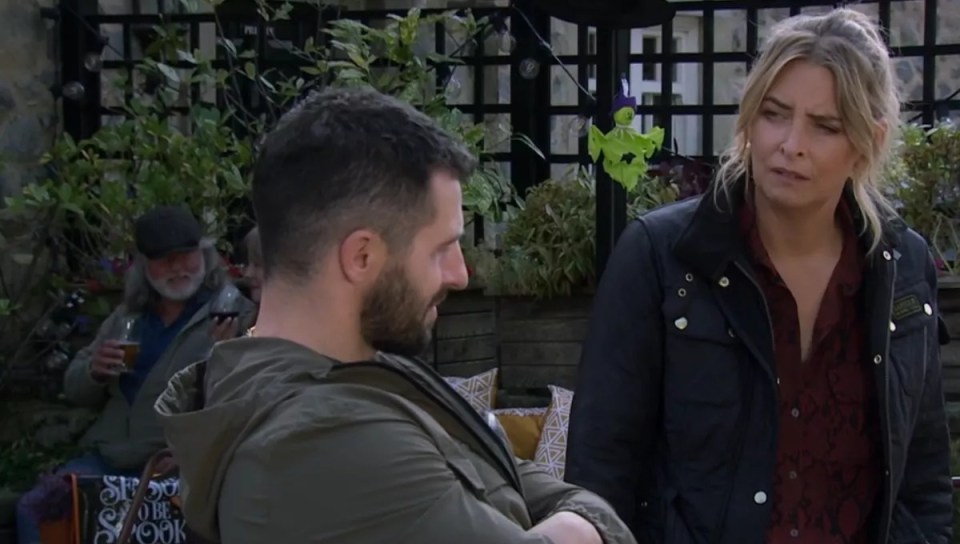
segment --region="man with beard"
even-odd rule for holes
[[[81,444],[89,453],[65,464],[58,471],[103,475],[138,475],[151,455],[166,446],[163,431],[153,410],[153,404],[171,376],[191,364],[206,357],[215,339],[252,321],[254,305],[244,298],[238,302],[239,318],[216,323],[209,318],[209,300],[229,283],[219,254],[211,241],[204,239],[200,225],[188,209],[177,206],[161,206],[148,211],[136,220],[134,226],[135,249],[133,262],[125,277],[124,301],[104,321],[92,343],[77,353],[65,372],[64,392],[67,399],[78,405],[101,410],[97,420],[81,439]],[[33,544],[40,541],[39,530],[28,514],[30,504],[38,499],[36,490],[24,495],[18,505],[18,542]]]
[[[287,113],[262,143],[254,170],[252,197],[262,243],[265,272],[255,335],[218,344],[209,359],[176,375],[156,404],[181,471],[187,524],[204,538],[234,544],[270,542],[360,544],[388,542],[425,544],[534,543],[572,544],[636,542],[608,505],[595,495],[555,479],[530,463],[517,463],[501,436],[436,374],[415,357],[426,348],[439,304],[448,290],[465,288],[467,276],[459,242],[464,229],[460,183],[475,166],[471,153],[430,119],[409,105],[366,88],[323,90]]]

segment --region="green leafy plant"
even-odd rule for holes
[[[82,451],[74,444],[61,444],[50,446],[40,444],[29,438],[23,438],[0,447],[0,487],[22,492],[30,488],[36,481],[39,474],[52,471]]]
[[[132,220],[143,212],[159,204],[187,203],[204,223],[209,234],[220,237],[237,222],[232,210],[245,195],[247,184],[242,172],[251,160],[250,142],[238,139],[226,125],[226,120],[217,110],[198,106],[185,118],[190,130],[174,128],[157,106],[140,103],[128,107],[129,117],[102,128],[90,139],[77,143],[67,135],[63,135],[44,159],[51,172],[50,179],[27,187],[20,195],[8,199],[7,204],[12,213],[22,212],[29,216],[55,216],[48,238],[70,250],[72,258],[95,267],[103,256],[124,255],[132,245]]]
[[[502,250],[491,252],[475,248],[467,253],[485,287],[498,294],[549,297],[569,294],[588,289],[594,284],[595,233],[595,199],[593,179],[584,170],[574,170],[563,178],[546,180],[530,189],[522,206],[507,224],[501,239]]]
[[[928,240],[941,273],[956,275],[960,273],[960,169],[960,127],[949,121],[930,127],[911,125],[904,127],[886,176],[888,194],[905,221]]]
[[[549,298],[593,291],[596,281],[596,220],[595,177],[584,168],[574,168],[555,179],[549,179],[530,189],[525,199],[514,209],[501,237],[498,248],[466,247],[464,253],[472,274],[471,283],[497,295],[526,295],[542,298]],[[651,209],[700,192],[692,187],[693,181],[683,178],[684,170],[672,167],[650,170],[627,194],[627,218],[632,219]]]
[[[295,101],[313,89],[325,86],[369,85],[412,103],[459,136],[479,157],[496,145],[485,129],[451,105],[447,90],[436,81],[449,81],[449,68],[462,63],[458,56],[471,51],[487,22],[453,11],[427,15],[415,8],[377,28],[351,20],[326,21],[322,33],[299,44],[275,39],[297,63],[271,67],[254,53],[256,46],[228,40],[218,18],[216,23],[219,59],[206,58],[200,50],[190,48],[186,24],[171,21],[151,28],[143,59],[134,65],[131,77],[117,79],[105,94],[119,99],[114,118],[91,137],[78,142],[63,134],[43,160],[49,176],[5,201],[0,240],[0,389],[11,364],[37,365],[51,346],[37,344],[37,329],[59,301],[78,286],[88,291],[84,309],[98,318],[114,305],[128,258],[134,217],[157,204],[187,203],[225,251],[231,250],[224,236],[245,222],[249,170],[256,142]],[[465,180],[464,201],[468,215],[500,221],[516,201],[516,193],[495,164],[485,161],[472,178]],[[253,21],[273,32],[292,16],[294,4],[258,1]],[[431,33],[442,25],[457,45],[447,56],[423,51],[435,41]],[[221,2],[194,0],[181,3],[191,9],[209,11]],[[254,93],[262,107],[255,109],[243,97]],[[522,138],[507,132],[503,138]]]
[[[463,64],[461,54],[470,52],[489,24],[486,18],[477,19],[469,12],[448,11],[426,15],[416,7],[401,16],[393,14],[381,29],[348,19],[333,20],[323,31],[327,39],[323,47],[309,37],[303,46],[286,44],[287,52],[300,62],[299,73],[293,75],[274,69],[261,70],[234,48],[227,46],[226,53],[237,63],[243,62],[242,76],[254,84],[273,110],[279,110],[312,88],[321,85],[349,86],[365,84],[415,105],[461,139],[480,158],[504,142],[489,137],[483,125],[474,123],[451,103],[449,92],[461,85],[452,76],[452,69]],[[464,183],[464,206],[470,221],[475,216],[500,221],[518,198],[512,185],[495,163],[483,160],[474,175]],[[456,46],[449,55],[425,49],[424,44],[434,42],[432,32],[441,25]],[[275,6],[258,0],[259,11],[265,19],[275,21],[289,17],[291,7],[287,1]],[[504,139],[516,139],[543,155],[529,139],[507,130]]]

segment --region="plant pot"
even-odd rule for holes
[[[74,533],[72,529],[72,520],[69,518],[63,520],[44,522],[39,525],[40,539],[42,544],[75,544]]]

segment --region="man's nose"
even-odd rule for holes
[[[457,246],[456,251],[451,253],[451,255],[444,267],[444,283],[449,289],[456,290],[461,290],[466,288],[469,282],[469,277],[461,249]]]

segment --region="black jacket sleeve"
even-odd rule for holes
[[[909,445],[903,479],[894,512],[891,536],[891,543],[895,544],[916,542],[909,537],[903,539],[897,532],[916,534],[917,531],[904,531],[904,525],[915,525],[928,544],[946,544],[952,541],[954,508],[952,484],[950,474],[950,456],[949,433],[945,411],[941,366],[938,341],[930,341],[924,359],[918,363],[927,365],[919,415],[915,424]],[[932,259],[928,259],[925,276],[930,285],[934,307],[933,316],[939,316],[936,306],[937,280]],[[938,336],[938,318],[932,321],[929,337],[935,340]]]
[[[595,297],[587,335],[582,350],[577,390],[571,410],[565,476],[568,481],[594,492],[609,501],[640,542],[644,541],[641,520],[646,503],[640,494],[652,476],[653,454],[656,446],[662,378],[663,322],[661,315],[661,290],[654,253],[645,224],[641,220],[631,223],[623,233],[608,263]]]

